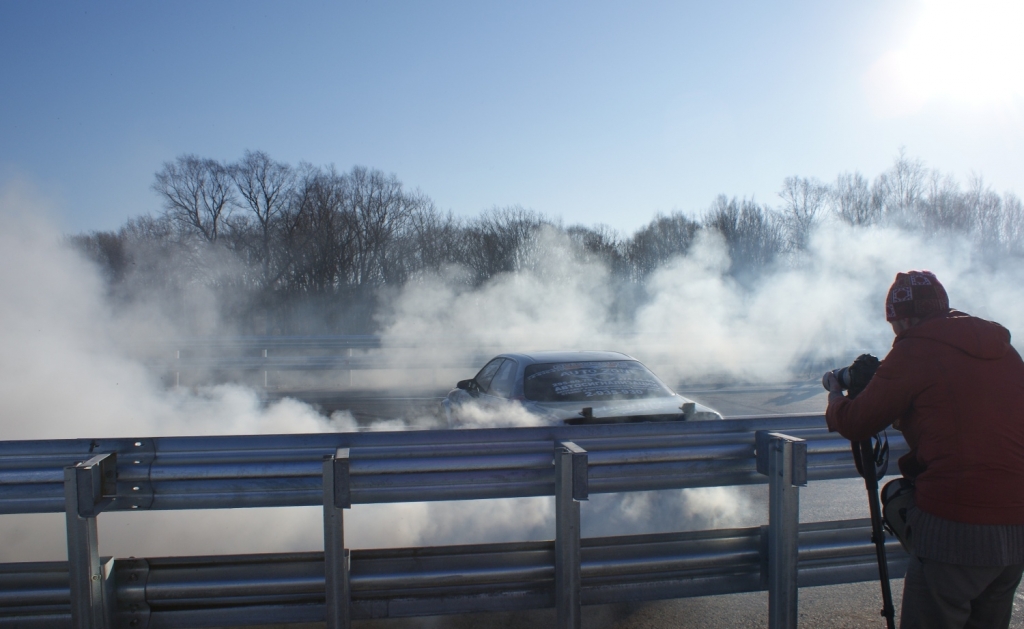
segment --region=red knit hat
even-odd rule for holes
[[[929,271],[910,271],[906,273],[898,273],[894,282],[888,292],[885,304],[887,322],[908,318],[924,318],[937,313],[949,312],[949,301],[946,291],[934,274]]]

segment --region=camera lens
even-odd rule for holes
[[[838,369],[833,372],[840,383],[842,389],[846,390],[849,388],[851,380],[849,367],[844,367],[839,369]]]
[[[832,370],[831,373],[838,381],[842,390],[847,390],[850,385],[850,379],[849,366]],[[825,389],[829,389],[827,379],[823,377],[822,384]]]

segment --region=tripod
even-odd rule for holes
[[[884,476],[887,469],[889,452],[887,436],[882,432],[867,440],[851,442],[853,456],[858,471],[864,479],[868,495],[872,532],[871,538],[875,546],[882,592],[883,606],[881,613],[886,619],[888,629],[895,629],[895,613],[890,585],[885,546],[885,537],[879,497],[878,481]]]

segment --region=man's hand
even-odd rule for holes
[[[823,387],[831,392],[837,389],[842,390],[839,382],[832,370],[830,370],[825,372],[822,378],[822,383]]]
[[[831,406],[835,401],[845,398],[842,387],[838,379],[832,371],[826,371],[822,378],[822,385],[829,390],[828,405]],[[828,429],[831,431],[836,431],[830,424]]]

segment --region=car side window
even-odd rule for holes
[[[507,398],[511,395],[516,379],[518,365],[515,360],[506,359],[501,365],[492,380],[490,386],[488,393],[492,395]]]
[[[481,392],[488,392],[492,380],[505,359],[501,358],[495,358],[484,366],[474,378],[478,385]]]

